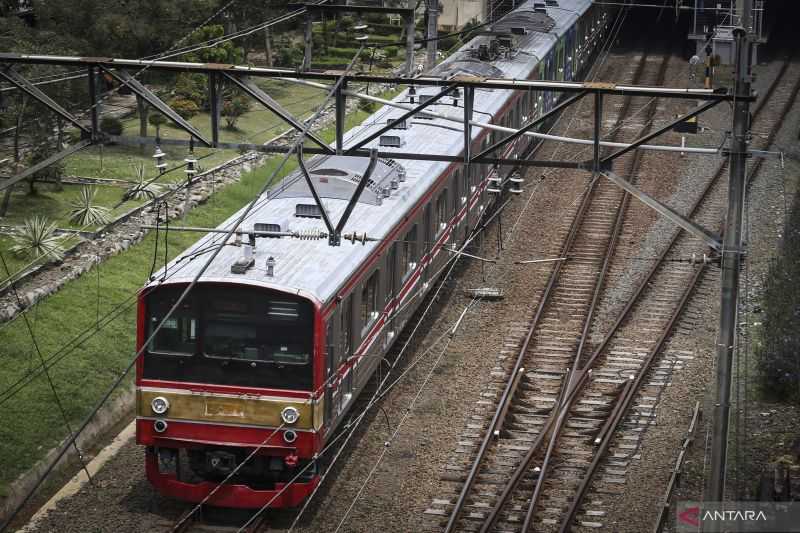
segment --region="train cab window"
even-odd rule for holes
[[[361,298],[361,302],[362,336],[366,334],[368,329],[375,321],[379,317],[378,302],[379,271],[375,271],[367,280],[362,287]]]
[[[220,291],[214,298],[207,301],[204,312],[205,324],[204,353],[209,357],[217,357],[267,362],[283,365],[305,365],[311,362],[311,350],[290,332],[305,317],[301,318],[300,302],[276,299],[263,302],[241,295],[229,296]]]
[[[201,285],[192,290],[192,301],[170,318],[151,344],[143,359],[143,378],[148,379],[268,388],[311,390],[313,379],[312,366],[314,339],[314,306],[307,300],[288,293],[230,285]],[[166,286],[158,289],[149,295],[146,301],[147,320],[151,331],[177,299],[183,288]],[[176,353],[192,357],[175,357]]]
[[[186,298],[178,309],[165,321],[164,318],[180,296],[181,291],[160,291],[159,295],[152,295],[149,299],[149,307],[150,317],[148,325],[148,337],[152,336],[156,329],[163,321],[163,325],[149,345],[149,352],[177,355],[193,355],[197,349],[198,320],[196,311],[190,297]]]

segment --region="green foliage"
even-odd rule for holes
[[[183,119],[188,120],[197,115],[200,111],[199,105],[190,99],[180,98],[175,98],[169,102],[170,107],[182,117]]]
[[[292,45],[287,42],[283,42],[284,45],[278,46],[277,53],[274,58],[275,66],[288,67],[296,67],[301,63],[304,55],[304,51],[301,47]]]
[[[156,187],[152,184],[147,183],[149,180],[146,176],[143,162],[136,164],[132,164],[135,179],[127,191],[126,198],[133,200],[143,200],[153,198],[157,192]]]
[[[225,100],[220,113],[225,119],[227,128],[231,130],[235,130],[238,119],[244,114],[250,110],[250,101],[245,97],[241,95],[237,95]]]
[[[358,49],[354,48],[330,47],[327,51],[327,56],[330,57],[342,58],[348,61],[354,56]]]
[[[244,49],[238,46],[232,41],[227,41],[218,45],[207,48],[203,48],[194,52],[181,56],[181,60],[195,62],[234,64],[238,64],[244,62]],[[198,44],[222,37],[226,34],[223,25],[210,25],[204,26],[193,32],[191,36],[187,41],[186,45]]]
[[[375,103],[369,100],[361,99],[358,104],[358,109],[367,113],[371,113],[375,111],[376,107]]]
[[[23,226],[14,228],[11,233],[12,242],[11,251],[15,256],[30,259],[44,257],[50,260],[62,260],[64,251],[61,237],[55,234],[56,225],[45,217],[35,216],[25,220]]]
[[[159,127],[163,125],[167,122],[167,118],[159,112],[153,112],[149,114],[148,119],[149,124],[154,126]]]
[[[107,134],[117,136],[122,135],[124,128],[122,122],[119,118],[112,116],[106,116],[102,117],[100,124],[101,131]]]
[[[793,209],[789,218],[781,252],[770,268],[766,282],[763,299],[763,329],[761,333],[762,343],[757,347],[759,375],[762,389],[767,396],[774,400],[800,403],[800,192],[795,197]]]
[[[22,133],[30,135],[30,142],[32,146],[26,157],[28,167],[46,160],[61,149],[52,138],[52,133],[55,128],[55,121],[50,113],[42,113],[37,119],[28,121]],[[39,181],[60,181],[64,173],[64,161],[61,160],[46,167],[33,174],[29,181],[30,185],[29,194],[35,194],[34,182]]]
[[[81,226],[99,225],[108,224],[110,217],[110,210],[106,207],[95,204],[96,188],[91,186],[83,186],[77,199],[71,202],[70,221]]]
[[[201,74],[182,73],[176,77],[175,86],[173,93],[175,98],[193,101],[198,108],[207,109],[208,90],[206,77]]]
[[[73,35],[76,43],[74,47],[82,53],[103,56],[140,57],[164,51],[173,46],[177,37],[186,35],[202,21],[208,18],[220,7],[218,0],[175,0],[155,2],[151,0],[73,0],[67,1],[33,0],[39,29],[59,35]]]

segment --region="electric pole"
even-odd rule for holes
[[[436,64],[436,55],[438,43],[437,39],[438,35],[438,26],[439,0],[426,0],[427,14],[428,12],[427,23],[427,44],[426,71],[433,69]]]
[[[301,70],[306,71],[310,69],[313,46],[313,16],[310,10],[308,12],[305,19],[304,34],[304,55]]]
[[[415,15],[414,11],[415,5],[415,0],[408,0],[408,7],[411,11],[407,16],[405,21],[406,43],[406,74],[408,77],[412,77],[415,68],[414,61],[415,20]]]
[[[732,375],[732,363],[736,333],[740,264],[744,257],[742,242],[742,218],[746,184],[747,134],[749,129],[750,109],[746,98],[750,96],[751,62],[751,26],[752,0],[739,0],[741,27],[735,28],[736,52],[735,95],[732,137],[730,151],[730,168],[728,202],[728,209],[724,227],[723,244],[721,255],[721,297],[719,334],[716,347],[717,363],[717,393],[713,424],[713,441],[711,463],[711,476],[706,492],[706,502],[723,502],[725,495],[726,463]]]

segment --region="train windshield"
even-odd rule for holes
[[[312,390],[313,306],[307,300],[277,292],[240,287],[201,286],[195,288],[174,313],[164,322],[164,318],[178,299],[184,288],[164,287],[153,292],[147,299],[148,322],[147,335],[151,335],[163,320],[163,325],[150,343],[144,363],[144,378],[270,388]]]

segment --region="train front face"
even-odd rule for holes
[[[313,391],[322,390],[320,365],[314,363],[322,348],[318,307],[309,300],[295,295],[241,284],[198,284],[169,319],[163,319],[187,285],[165,285],[143,291],[139,301],[138,332],[139,349],[163,320],[163,325],[137,361],[137,443],[146,446],[146,470],[149,481],[165,496],[195,502],[203,501],[222,481],[228,479],[206,502],[214,506],[249,508],[298,506],[319,482],[312,458],[320,446],[324,399]]]

